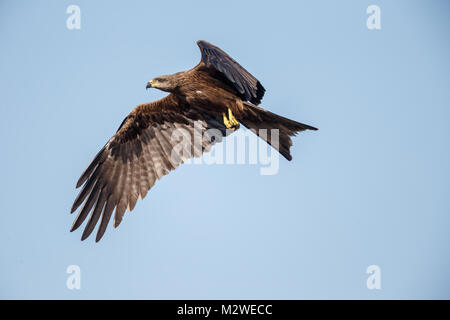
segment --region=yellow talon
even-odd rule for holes
[[[239,123],[234,116],[231,110],[232,109],[228,109],[228,114],[229,124],[230,122],[233,127],[240,125],[239,124]]]
[[[228,109],[228,119],[225,113],[223,113],[223,121],[227,129],[236,129],[239,127],[239,123],[234,116],[231,110],[232,109]]]
[[[223,121],[227,129],[230,129],[232,127],[230,123],[230,121],[228,121],[228,120],[225,113],[223,113]]]

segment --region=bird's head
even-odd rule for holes
[[[161,90],[163,91],[172,92],[177,86],[177,82],[174,76],[175,75],[163,75],[155,78],[149,81],[146,86],[146,89],[152,88],[156,88]]]

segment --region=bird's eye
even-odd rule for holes
[[[158,78],[157,81],[160,82],[164,82],[167,80],[163,78]]]

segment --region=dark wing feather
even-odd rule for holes
[[[174,96],[170,95],[158,101],[138,106],[126,117],[116,133],[98,153],[77,182],[77,187],[83,186],[72,207],[71,212],[75,211],[83,204],[81,209],[72,226],[71,231],[76,229],[89,217],[87,225],[82,236],[82,240],[86,239],[92,232],[100,220],[100,224],[95,241],[101,240],[115,209],[114,218],[114,226],[118,227],[127,208],[132,211],[139,197],[144,198],[156,181],[176,168],[187,159],[193,156],[198,157],[204,152],[209,150],[216,141],[205,135],[198,146],[194,145],[194,132],[201,134],[212,127],[224,132],[225,128],[222,122],[208,115],[203,115],[192,110],[188,110],[179,105]],[[190,152],[182,154],[176,153],[176,148],[180,143],[172,138],[178,128],[181,132],[184,144],[181,151]]]
[[[244,99],[256,105],[260,103],[266,91],[259,81],[237,62],[221,49],[205,41],[201,40],[196,42],[197,43],[201,51],[202,58],[201,59],[207,68],[212,68],[218,71],[225,76],[228,81],[230,81],[235,88]]]

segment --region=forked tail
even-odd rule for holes
[[[292,157],[290,153],[290,148],[292,144],[291,136],[295,136],[299,132],[306,130],[318,130],[317,128],[291,120],[268,111],[249,103],[245,103],[246,109],[245,113],[239,116],[238,120],[246,127],[251,130],[261,138],[276,149],[288,160],[291,161]],[[278,129],[279,138],[278,147],[272,140],[271,133],[271,129]],[[260,131],[260,129],[268,129],[266,130]]]

